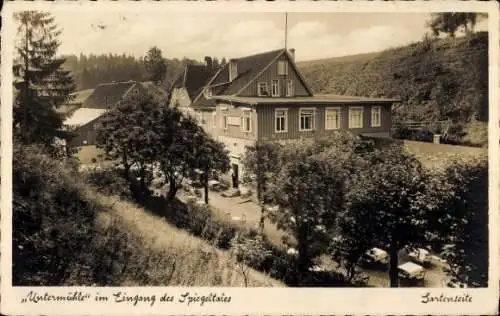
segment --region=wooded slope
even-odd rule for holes
[[[486,122],[488,115],[488,35],[485,31],[465,37],[440,39],[427,39],[407,46],[386,50],[381,52],[304,62],[297,64],[316,93],[329,93],[376,97],[399,97],[402,102],[395,110],[396,119],[421,121],[450,119],[465,123],[473,118]]]

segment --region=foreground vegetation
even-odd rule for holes
[[[285,234],[284,243],[297,249],[295,263],[297,283],[308,276],[321,256],[328,255],[347,271],[347,281],[353,280],[364,253],[372,247],[387,249],[390,257],[389,272],[392,287],[398,287],[398,252],[404,249],[430,248],[439,253],[447,250],[445,256],[450,268],[448,273],[452,279],[466,284],[470,287],[486,286],[488,272],[488,234],[487,161],[484,156],[474,160],[456,159],[443,168],[432,170],[423,167],[421,162],[405,148],[404,143],[360,138],[347,132],[314,142],[304,141],[284,144],[278,143],[259,143],[249,148],[244,160],[246,170],[255,175],[247,180],[258,189],[261,203],[276,206],[262,209],[262,216],[268,218]]]
[[[15,148],[13,170],[13,285],[107,285],[122,286],[143,285],[198,286],[252,286],[280,286],[281,283],[250,269],[244,276],[240,273],[241,267],[230,254],[218,250],[213,244],[194,237],[185,231],[173,227],[163,220],[152,216],[132,202],[128,202],[121,196],[98,194],[90,187],[91,183],[81,181],[82,177],[78,172],[75,163],[54,161],[39,148],[35,147]],[[118,183],[114,190],[121,189]]]

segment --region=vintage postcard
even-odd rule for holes
[[[263,315],[495,315],[499,310],[500,117],[499,112],[499,5],[495,2],[307,2],[55,1],[7,2],[2,10],[1,59],[1,313],[11,315]]]

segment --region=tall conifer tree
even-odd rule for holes
[[[14,70],[16,94],[13,114],[14,118],[14,135],[24,144],[41,143],[50,148],[54,148],[56,137],[64,138],[69,136],[61,130],[64,117],[55,111],[61,105],[70,100],[70,94],[74,89],[74,84],[69,72],[63,70],[62,65],[65,60],[56,56],[60,43],[57,39],[60,33],[53,18],[49,13],[34,11],[24,11],[14,15],[18,25],[18,37],[16,43],[16,53],[14,63]]]

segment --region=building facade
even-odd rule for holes
[[[295,65],[294,50],[281,49],[256,55],[231,60],[214,74],[200,90],[189,106],[202,127],[215,138],[224,143],[229,151],[232,173],[240,180],[244,172],[241,160],[245,152],[245,148],[252,145],[258,140],[272,140],[285,141],[294,139],[324,137],[341,130],[347,130],[353,133],[375,137],[389,137],[392,123],[391,112],[392,105],[398,100],[387,98],[372,98],[336,95],[318,95],[314,94]]]
[[[135,95],[145,95],[147,92],[146,88],[139,82],[133,81],[117,82],[99,84],[82,103],[79,107],[72,111],[70,115],[65,120],[63,124],[65,128],[72,131],[76,135],[69,142],[69,147],[77,147],[91,145],[95,145],[96,141],[96,124],[101,116],[107,111],[113,107],[119,102],[128,96]]]

